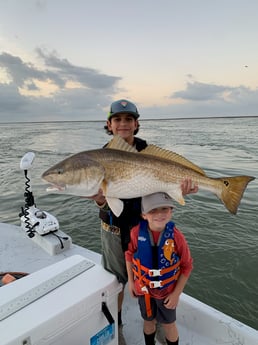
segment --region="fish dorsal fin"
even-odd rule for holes
[[[164,149],[161,148],[151,144],[152,145],[148,145],[145,149],[140,152],[140,154],[145,154],[154,156],[178,163],[195,171],[201,174],[202,175],[206,175],[204,171],[201,168],[182,156],[172,151]]]
[[[105,148],[121,150],[122,151],[124,151],[138,153],[138,152],[135,147],[134,147],[130,145],[122,138],[118,135],[115,135],[111,141],[109,142]]]
[[[136,148],[130,145],[122,138],[118,135],[115,135],[105,148],[114,149],[130,152],[136,153],[145,154],[162,158],[178,163],[195,171],[203,175],[206,175],[204,171],[198,166],[193,163],[182,156],[172,151],[166,150],[152,144],[148,145],[145,149],[139,152],[136,149]]]

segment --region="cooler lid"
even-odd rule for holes
[[[95,263],[80,255],[74,255],[65,259],[15,281],[11,283],[1,287],[0,317],[0,321],[11,315],[21,309],[60,286],[64,284],[78,275],[92,268],[95,264]]]

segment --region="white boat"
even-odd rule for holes
[[[118,344],[137,345],[144,344],[142,324],[137,301],[126,294],[122,313],[123,327],[118,328],[117,321],[117,295],[122,290],[115,277],[101,267],[101,255],[73,243],[71,238],[59,229],[57,220],[48,213],[36,208],[29,185],[29,180],[26,176],[26,206],[21,215],[21,226],[0,223],[0,279],[11,278],[5,274],[11,273],[11,277],[21,278],[0,286],[0,345],[7,345],[114,345]],[[179,330],[181,345],[258,345],[258,331],[187,295],[182,293],[177,311],[177,323]],[[165,344],[161,331],[156,345]],[[34,157],[26,156],[21,165],[26,167],[26,160]]]

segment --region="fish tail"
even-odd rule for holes
[[[236,214],[241,200],[248,183],[256,178],[249,176],[236,176],[234,177],[228,177],[220,178],[218,179],[222,181],[222,191],[220,195],[218,195],[221,200],[224,204],[227,209],[233,214]]]

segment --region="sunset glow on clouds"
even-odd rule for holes
[[[126,98],[136,103],[143,118],[166,118],[216,116],[258,116],[258,51],[256,42],[258,3],[254,1],[212,1],[198,0],[194,2],[165,0],[161,2],[132,0],[130,3],[117,0],[105,1],[31,1],[21,2],[17,0],[0,3],[0,121],[20,121],[69,120],[101,120],[105,118],[110,104],[115,99]]]

